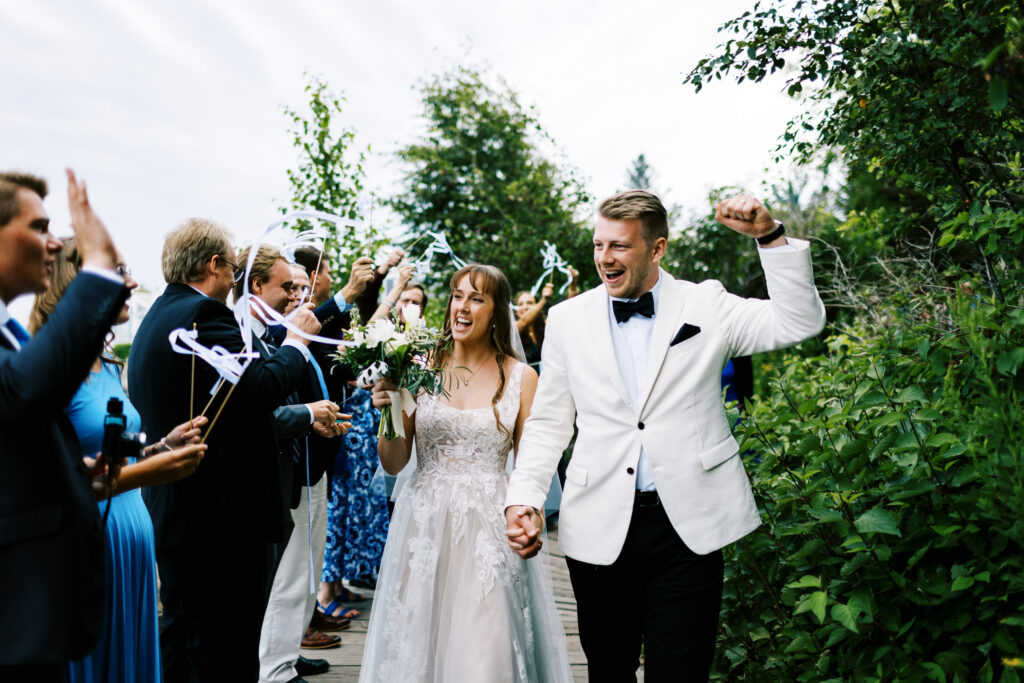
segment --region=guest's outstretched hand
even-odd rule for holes
[[[208,444],[196,443],[189,443],[170,451],[164,451],[148,457],[143,461],[147,471],[144,485],[150,485],[171,483],[192,475],[196,471],[208,448]]]
[[[352,303],[365,290],[369,283],[374,280],[374,271],[375,267],[371,258],[367,257],[360,257],[354,261],[347,283],[342,289],[342,294],[347,302]]]
[[[291,321],[293,325],[303,332],[310,335],[316,335],[321,329],[321,324],[313,313],[314,303],[308,302],[301,306],[294,312],[294,316]],[[308,346],[311,341],[289,329],[286,336],[287,339],[292,339]]]
[[[735,231],[754,238],[760,237],[773,232],[776,228],[776,224],[766,207],[755,197],[742,193],[718,203],[716,210],[715,220]]]
[[[177,426],[168,433],[165,438],[165,443],[172,449],[176,449],[189,444],[197,444],[201,442],[201,430],[209,421],[208,417],[200,415]]]
[[[73,170],[67,167],[66,172],[68,180],[68,201],[72,227],[76,238],[83,265],[90,265],[109,270],[113,270],[117,262],[117,251],[110,235],[103,223],[96,214],[90,204],[85,182],[78,180]]]
[[[511,506],[505,509],[507,527],[506,534],[510,546],[515,553],[524,559],[528,559],[536,555],[540,550],[543,544],[540,534],[543,524],[543,518],[539,512],[530,506]]]

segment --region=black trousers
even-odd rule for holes
[[[259,640],[268,597],[268,545],[260,541],[226,538],[216,542],[200,543],[156,551],[161,584],[161,602],[164,610],[160,625],[161,653],[165,683],[197,683],[235,681],[257,681],[259,670]]]
[[[697,555],[685,545],[671,525],[661,504],[644,505],[636,502],[624,546],[615,563],[605,566],[593,565],[566,557],[577,604],[579,628],[591,683],[614,683],[635,682],[642,645],[645,659],[645,682],[652,683],[687,681],[706,683],[713,659],[723,582],[723,561],[720,549],[707,555]],[[634,590],[639,591],[634,599],[621,599],[621,594]]]

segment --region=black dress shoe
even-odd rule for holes
[[[308,683],[307,681],[299,676],[296,676],[288,681],[287,683]]]
[[[299,676],[310,675],[315,675],[324,673],[328,671],[331,665],[324,659],[310,659],[300,655],[295,664],[296,671]]]
[[[349,584],[356,587],[371,590],[376,590],[376,580],[372,579],[355,579],[349,581]]]

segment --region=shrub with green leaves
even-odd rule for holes
[[[738,429],[765,526],[726,550],[726,582],[715,676],[718,680],[871,681],[1018,681],[1024,644],[1024,310],[980,298],[966,285],[944,297],[932,296],[930,311],[912,309],[911,295],[888,302],[889,324],[852,325],[829,339],[825,355],[807,356],[785,352],[766,357],[772,382]]]

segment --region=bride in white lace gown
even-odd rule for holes
[[[537,385],[537,373],[512,357],[509,283],[497,268],[472,264],[453,276],[444,330],[454,343],[432,361],[448,375],[449,397],[420,395],[414,418],[405,418],[406,439],[380,440],[378,451],[384,469],[394,474],[408,462],[414,435],[418,457],[417,469],[397,500],[380,570],[359,680],[363,682],[404,683],[571,682],[564,637],[544,562],[522,560],[510,550],[505,533],[504,496],[507,484],[506,459],[517,443]],[[374,387],[374,405],[387,404],[387,382]]]

